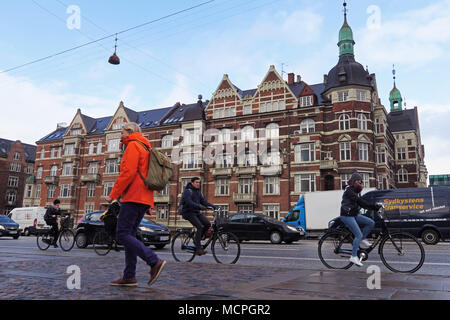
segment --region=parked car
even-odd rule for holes
[[[295,227],[266,216],[258,214],[238,213],[239,214],[230,215],[228,221],[222,222],[221,226],[227,231],[231,232],[237,236],[240,241],[247,240],[269,240],[274,244],[278,244],[283,241],[288,244],[301,239],[305,234],[304,230],[300,227]]]
[[[147,246],[152,245],[159,249],[161,249],[169,243],[170,243],[170,235],[168,227],[166,226],[144,218],[139,226],[137,234],[137,238]],[[104,228],[104,223],[100,221],[100,217],[105,211],[96,211],[94,212],[85,214],[77,226],[75,240],[78,248],[84,248],[93,243],[93,239],[96,232]]]
[[[10,218],[6,216],[0,216],[0,237],[13,237],[14,239],[18,239],[20,235],[20,231],[19,225]]]
[[[16,208],[12,210],[8,216],[15,222],[19,224],[19,228],[21,229],[24,236],[35,235],[38,229],[47,229],[51,227],[45,223],[44,216],[46,211],[46,207],[25,207],[23,208]]]

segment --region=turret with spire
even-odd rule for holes
[[[396,86],[396,73],[395,66],[393,66],[393,72],[394,88],[391,90],[389,99],[390,101],[391,108],[391,112],[396,111],[400,111],[402,110],[402,106],[403,100],[400,92]]]
[[[354,55],[354,47],[355,43],[352,30],[347,21],[347,4],[348,3],[344,2],[344,23],[340,30],[339,35],[339,40],[338,45],[340,49],[340,56],[347,54]]]

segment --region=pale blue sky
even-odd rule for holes
[[[256,88],[272,63],[281,74],[281,63],[285,64],[285,71],[300,74],[305,82],[314,84],[322,81],[323,77],[338,61],[338,32],[343,23],[342,0],[215,0],[209,4],[119,36],[118,56],[123,60],[120,66],[108,65],[107,60],[114,50],[114,39],[111,38],[55,58],[5,74],[0,74],[0,96],[1,100],[0,137],[33,143],[53,130],[58,122],[70,122],[79,107],[84,114],[94,117],[113,115],[121,99],[129,107],[138,111],[173,105],[176,101],[194,103],[199,93],[208,100],[226,72],[232,82],[242,89]],[[419,1],[389,0],[349,0],[348,21],[354,32],[356,44],[355,51],[357,60],[377,75],[379,93],[385,107],[389,108],[388,94],[392,87],[392,63],[397,67],[397,85],[405,99],[408,107],[418,106],[427,166],[430,174],[450,173],[446,165],[450,160],[450,141],[447,126],[450,119],[450,103],[447,97],[450,87],[449,73],[450,57],[450,0]],[[90,41],[202,3],[207,0],[133,1],[118,1],[23,0],[19,1],[3,1],[0,13],[0,70],[4,70]],[[70,15],[66,12],[68,5],[77,5],[81,11],[81,27],[78,31],[67,28],[66,21]]]

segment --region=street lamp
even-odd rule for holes
[[[119,65],[120,63],[120,59],[117,55],[116,53],[117,47],[117,35],[116,33],[115,44],[115,50],[113,55],[109,58],[108,62],[111,64],[115,65]]]

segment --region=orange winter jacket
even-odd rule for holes
[[[110,194],[110,198],[115,199],[122,195],[121,202],[131,202],[149,205],[153,208],[154,206],[154,199],[153,192],[147,188],[138,173],[138,169],[144,177],[147,175],[149,160],[149,153],[138,141],[144,144],[149,148],[151,147],[150,143],[140,132],[136,132],[121,141],[127,146],[122,158],[120,169],[120,174]]]

